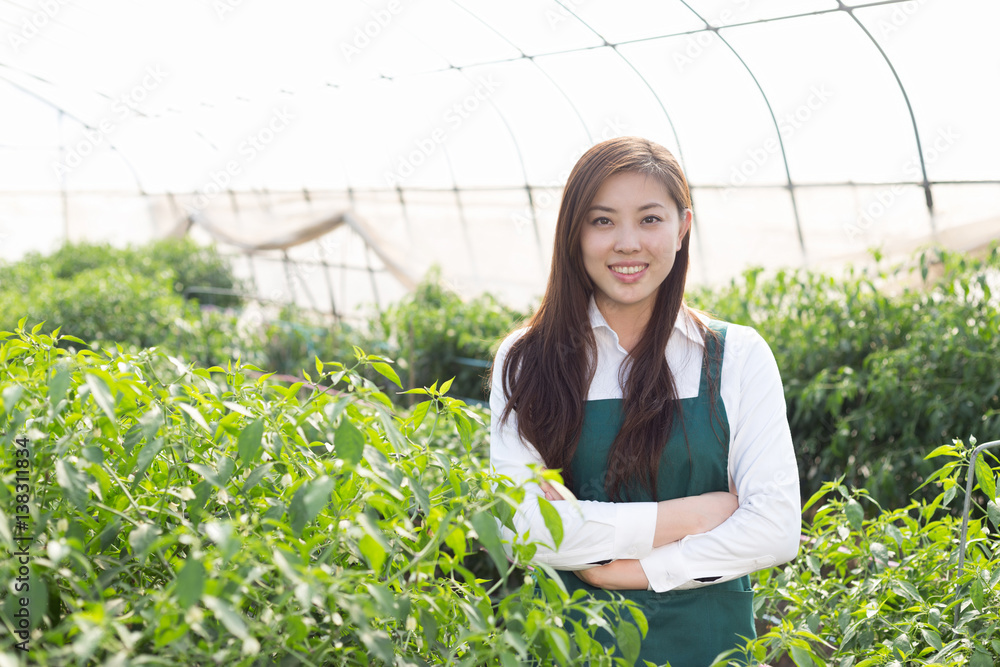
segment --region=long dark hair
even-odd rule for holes
[[[567,180],[557,221],[552,264],[546,292],[524,335],[511,346],[500,373],[507,404],[500,418],[502,424],[516,410],[519,436],[534,445],[548,468],[560,469],[569,487],[574,488],[569,468],[582,430],[584,406],[596,366],[596,344],[588,316],[588,302],[596,287],[584,268],[581,246],[581,232],[585,217],[601,185],[612,175],[631,171],[657,178],[666,188],[682,214],[692,205],[687,181],[675,157],[661,145],[639,137],[619,137],[594,145],[577,162]],[[675,380],[665,358],[666,345],[682,306],[689,259],[690,230],[683,238],[671,271],[657,291],[652,313],[641,337],[622,366],[624,422],[609,453],[605,489],[611,500],[622,500],[622,491],[638,483],[655,498],[660,455],[674,424],[678,407]],[[704,336],[710,333],[697,317],[692,318]]]

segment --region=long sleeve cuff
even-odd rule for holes
[[[649,588],[654,591],[661,592],[677,588],[682,584],[691,580],[684,565],[680,550],[681,541],[659,547],[650,556],[640,559],[640,564],[649,582]]]
[[[658,503],[654,502],[617,503],[616,527],[613,550],[615,559],[637,559],[649,556],[653,551],[653,542],[658,510]]]

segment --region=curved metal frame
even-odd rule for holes
[[[677,157],[683,171],[687,172],[681,141],[669,112],[661,97],[634,63],[618,49],[619,44],[612,44],[594,28],[580,18],[578,14],[564,4],[563,0],[553,0],[596,36],[620,58],[621,58],[638,77],[645,87],[652,93],[665,117],[672,133],[677,147]],[[701,239],[700,225],[693,224],[693,233],[698,239],[697,247],[702,260],[700,264],[703,275],[707,275],[707,265],[704,254],[704,245]],[[692,210],[693,216],[695,208],[692,202]],[[692,200],[694,195],[691,192]]]
[[[713,26],[684,0],[678,0],[696,16],[705,23],[707,31],[714,32],[718,38],[733,54],[737,58],[749,75],[763,98],[775,128],[787,180],[787,187],[789,194],[801,252],[804,260],[807,256],[802,227],[795,192],[795,188],[790,173],[786,151],[778,122],[769,98],[752,69],[740,54],[720,32],[720,27]]]
[[[423,45],[447,62],[447,66],[420,73],[429,74],[454,70],[471,82],[466,70],[472,68],[527,60],[550,82],[559,95],[566,100],[590,142],[594,141],[581,109],[554,77],[537,61],[541,57],[581,52],[597,48],[610,48],[652,94],[667,121],[677,146],[679,159],[684,165],[684,157],[680,137],[665,103],[639,67],[619,48],[625,45],[713,31],[739,61],[753,81],[764,100],[776,130],[784,167],[786,184],[778,186],[788,190],[792,206],[800,248],[805,260],[806,246],[796,196],[797,185],[791,177],[787,152],[770,99],[753,70],[734,46],[723,36],[722,31],[743,26],[844,11],[877,49],[896,82],[909,114],[921,169],[922,181],[899,183],[922,186],[929,215],[932,235],[937,233],[932,186],[943,183],[968,184],[975,183],[992,184],[1000,181],[931,181],[928,175],[924,149],[914,108],[902,79],[891,59],[876,38],[856,14],[857,10],[886,5],[901,4],[909,0],[879,0],[851,7],[846,6],[842,0],[837,0],[837,7],[729,24],[724,26],[713,26],[685,0],[680,3],[705,24],[704,28],[620,41],[613,43],[587,22],[564,0],[552,1],[600,40],[601,44],[528,54],[502,32],[458,0],[449,0],[453,5],[490,30],[500,39],[518,52],[516,56],[457,66],[430,45]],[[517,155],[531,212],[536,247],[543,267],[542,246],[533,188],[541,187],[529,183],[526,165],[519,141],[505,115],[492,100],[487,100],[506,129]],[[452,184],[451,188],[440,188],[454,193],[467,245],[472,248],[467,218],[461,195],[462,190],[488,190],[494,188],[459,188],[448,149],[443,146]],[[83,127],[93,130],[87,123],[42,94],[1,75],[1,79],[59,112],[60,116],[74,120]],[[394,188],[409,231],[410,218],[405,195],[407,191],[439,190],[435,188],[409,188],[397,184]],[[148,197],[137,170],[112,140],[109,144],[122,160],[133,176],[139,195]],[[49,86],[57,85],[23,69],[0,62],[0,67],[16,70]],[[350,185],[350,172],[345,168],[348,196],[353,204],[356,189]],[[196,135],[214,148],[212,140],[195,130]],[[339,84],[323,81],[318,86],[340,88]],[[810,187],[841,185],[832,183],[814,183]],[[692,186],[692,190],[718,187],[713,185]],[[235,207],[234,193],[230,192],[231,204]],[[66,208],[64,203],[64,221],[68,225]],[[370,0],[358,0],[368,6]],[[380,77],[392,81],[397,77]],[[167,193],[172,204],[172,193]]]
[[[932,234],[936,235],[937,231],[936,227],[932,193],[926,167],[922,144],[917,123],[912,105],[903,83],[890,59],[879,43],[867,28],[853,12],[859,7],[846,7],[841,0],[837,0],[840,10],[845,11],[877,48],[896,81],[908,110],[913,128],[922,174],[926,205],[928,209]]]

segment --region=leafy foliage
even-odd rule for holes
[[[946,460],[932,475],[931,485],[939,491],[934,500],[915,500],[900,509],[883,510],[864,489],[849,489],[839,479],[827,483],[807,502],[806,509],[819,504],[806,533],[801,556],[787,567],[760,572],[758,578],[759,615],[773,620],[775,625],[748,649],[761,659],[788,656],[798,667],[866,667],[873,665],[960,665],[984,667],[1000,664],[1000,554],[996,537],[1000,522],[996,496],[996,472],[981,458],[978,488],[987,496],[989,518],[978,508],[969,525],[967,559],[963,573],[957,573],[959,522],[948,510],[963,490],[960,475],[968,469],[971,448],[958,441],[938,448],[927,457]],[[866,506],[876,514],[865,520]]]
[[[15,264],[4,267],[0,293],[0,327],[12,330],[20,317],[27,317],[28,327],[46,321],[50,329],[71,324],[75,334],[89,341],[110,341],[144,347],[165,342],[191,344],[206,332],[198,331],[189,341],[177,334],[178,322],[183,322],[180,328],[192,329],[202,318],[193,302],[186,301],[182,295],[196,285],[221,290],[234,290],[240,287],[225,260],[212,249],[200,246],[189,240],[178,241],[167,239],[136,249],[117,249],[107,245],[77,244],[64,246],[48,257],[32,254]],[[197,295],[203,303],[234,305],[241,302],[235,295]]]
[[[397,360],[404,380],[409,386],[420,387],[445,378],[454,378],[454,390],[458,395],[480,400],[488,397],[484,381],[492,354],[501,339],[523,318],[522,314],[501,304],[491,295],[485,294],[465,302],[442,282],[439,268],[431,270],[413,293],[385,310],[371,326],[378,339],[370,342],[371,347]],[[465,360],[481,362],[478,366]]]
[[[548,569],[523,570],[534,545],[516,546],[512,563],[505,556],[494,514],[508,520],[521,489],[494,488],[477,455],[485,437],[481,413],[446,395],[447,386],[413,390],[426,399],[406,414],[396,410],[385,394],[357,372],[366,367],[396,383],[395,370],[381,358],[356,350],[353,365],[315,360],[309,385],[273,385],[266,376],[249,379],[250,366],[200,368],[158,350],[67,350],[76,339],[18,329],[0,336],[0,353],[3,438],[0,535],[4,548],[14,552],[12,440],[22,434],[31,442],[31,660],[37,664],[213,664],[396,665],[624,664],[592,640],[598,627],[623,627],[622,605],[568,599],[560,580]],[[0,660],[14,660],[13,595],[7,596],[0,614],[7,631],[0,636]],[[17,572],[13,558],[0,562],[0,580],[10,583]],[[586,615],[593,625],[563,621],[572,610]]]
[[[864,486],[883,505],[902,506],[934,469],[923,457],[954,434],[990,439],[1000,432],[1000,379],[996,372],[996,360],[1000,358],[1000,248],[995,246],[983,260],[937,250],[920,254],[912,266],[874,272],[850,272],[842,279],[804,271],[779,272],[768,280],[758,271],[746,272],[743,283],[734,283],[724,290],[698,292],[691,301],[719,317],[755,327],[772,347],[782,374],[791,430],[800,462],[800,476],[807,494],[817,491],[824,482],[843,476],[850,486]]]

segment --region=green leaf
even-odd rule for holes
[[[901,659],[906,659],[912,651],[912,646],[908,636],[904,633],[896,637],[892,642],[892,646],[898,653],[898,657]]]
[[[10,414],[17,403],[23,395],[24,389],[20,385],[14,384],[3,390],[2,397],[3,406],[6,413]]]
[[[641,638],[638,629],[633,625],[623,620],[617,625],[615,638],[622,652],[623,656],[628,664],[635,664],[638,658],[641,644]]]
[[[193,471],[205,481],[212,486],[219,488],[222,486],[219,479],[216,471],[210,467],[203,464],[192,463],[188,463],[187,467]]]
[[[508,651],[503,651],[500,655],[501,663],[502,667],[521,667],[521,663],[513,653]],[[578,638],[584,635],[582,632],[577,634]]]
[[[423,486],[415,476],[407,476],[408,483],[416,499],[421,510],[426,514],[430,514],[432,507],[429,493]]]
[[[419,402],[414,408],[411,414],[411,426],[415,431],[424,420],[433,401],[431,400]]]
[[[401,382],[396,372],[389,364],[382,362],[375,362],[370,365],[374,370],[391,381],[396,385],[402,388]]]
[[[394,655],[393,644],[386,632],[382,630],[376,630],[369,627],[363,627],[357,630],[357,634],[366,647],[373,655],[389,665],[394,663]]]
[[[353,466],[358,464],[363,456],[365,439],[363,435],[357,427],[345,417],[341,422],[334,435],[334,444],[335,454]]]
[[[471,446],[472,436],[472,427],[470,421],[462,414],[457,412],[453,414],[453,416],[460,438],[462,445],[467,449]]]
[[[91,388],[91,393],[95,401],[111,422],[115,422],[115,401],[107,384],[104,379],[98,376],[88,373],[86,376],[86,385]]]
[[[201,413],[195,406],[182,402],[177,402],[175,405],[181,410],[190,416],[192,420],[202,428],[207,433],[211,435],[211,431],[204,417]]]
[[[982,611],[986,609],[986,602],[985,593],[982,580],[977,576],[972,583],[970,593],[970,597],[977,610]]]
[[[922,598],[917,588],[909,582],[904,580],[894,580],[890,582],[890,587],[894,592],[915,602],[922,602]]]
[[[996,498],[996,485],[994,476],[991,468],[983,455],[976,458],[975,467],[975,474],[980,487],[987,497],[991,499]]]
[[[546,642],[556,658],[556,664],[568,664],[570,657],[570,642],[568,633],[561,628],[552,625],[545,628],[545,638]],[[621,643],[621,634],[617,638]],[[636,651],[636,657],[639,652]]]
[[[920,632],[923,639],[928,645],[937,650],[941,650],[943,646],[940,634],[935,630],[931,628],[921,628]]]
[[[163,448],[165,443],[161,437],[154,440],[144,445],[138,453],[136,463],[136,469],[133,481],[131,487],[133,491],[138,487],[147,469],[155,457]]]
[[[291,528],[296,534],[300,534],[306,525],[317,517],[320,512],[331,502],[334,485],[334,480],[326,474],[316,479],[305,482],[296,490],[288,509]]]
[[[144,563],[147,557],[149,551],[153,544],[159,536],[161,531],[159,527],[150,523],[141,523],[130,531],[129,538],[129,543],[133,553],[140,564]]]
[[[995,500],[990,500],[987,504],[987,513],[989,520],[996,528],[1000,529],[1000,507]]]
[[[455,378],[454,377],[444,382],[439,389],[439,394],[443,395],[447,394],[451,387]]]
[[[86,487],[87,483],[85,476],[68,459],[58,458],[55,463],[57,483],[64,491],[68,500],[80,510],[86,510],[89,499],[89,493]]]
[[[992,657],[987,653],[977,648],[971,657],[969,665],[971,667],[996,667]]]
[[[225,602],[213,596],[205,596],[203,602],[206,607],[211,610],[217,619],[235,636],[240,639],[245,640],[250,637],[245,624],[241,615]]]
[[[234,535],[232,525],[221,521],[211,521],[204,525],[205,533],[208,538],[217,545],[224,561],[229,561],[240,548],[240,539]]]
[[[495,518],[488,512],[482,511],[472,515],[470,521],[478,536],[479,540],[486,549],[500,572],[506,572],[508,567],[507,556],[503,549],[501,539]]]
[[[948,506],[955,497],[956,497],[958,489],[959,488],[957,484],[953,484],[946,489],[943,495],[943,505]]]
[[[851,498],[847,502],[845,506],[845,513],[851,528],[855,531],[861,531],[863,526],[864,512],[862,507],[855,499]]]
[[[273,462],[268,462],[259,466],[250,473],[243,485],[242,490],[245,494],[253,488],[260,482],[273,465]]]
[[[205,568],[200,560],[190,556],[177,574],[176,585],[176,594],[179,606],[186,610],[199,601],[204,590],[205,580]]]
[[[635,623],[642,637],[646,637],[648,630],[648,621],[641,609],[637,606],[629,606],[628,608]]]
[[[238,436],[238,454],[241,462],[246,466],[253,462],[260,450],[264,428],[264,423],[263,419],[256,419],[245,426]]]
[[[65,396],[71,381],[71,374],[65,366],[61,365],[56,368],[55,373],[50,382],[48,392],[50,403],[53,409],[60,403]]]
[[[793,644],[790,648],[791,657],[796,667],[813,667],[814,663],[812,651],[807,648]]]
[[[218,479],[220,487],[224,487],[230,480],[235,469],[235,464],[233,460],[224,454],[220,452],[216,461],[216,468],[218,475]]]
[[[539,508],[546,526],[553,538],[555,548],[558,549],[564,537],[562,519],[555,507],[544,497],[538,496],[538,502]]]
[[[943,445],[936,448],[924,457],[925,460],[945,455],[951,455],[953,456],[957,454],[956,447],[950,444],[948,445]]]
[[[366,533],[359,541],[358,546],[363,555],[368,561],[371,568],[376,572],[380,571],[385,561],[387,553],[386,549],[376,540]]]
[[[804,512],[810,507],[825,496],[830,490],[824,487],[814,493],[806,502],[803,506],[802,511]]]

